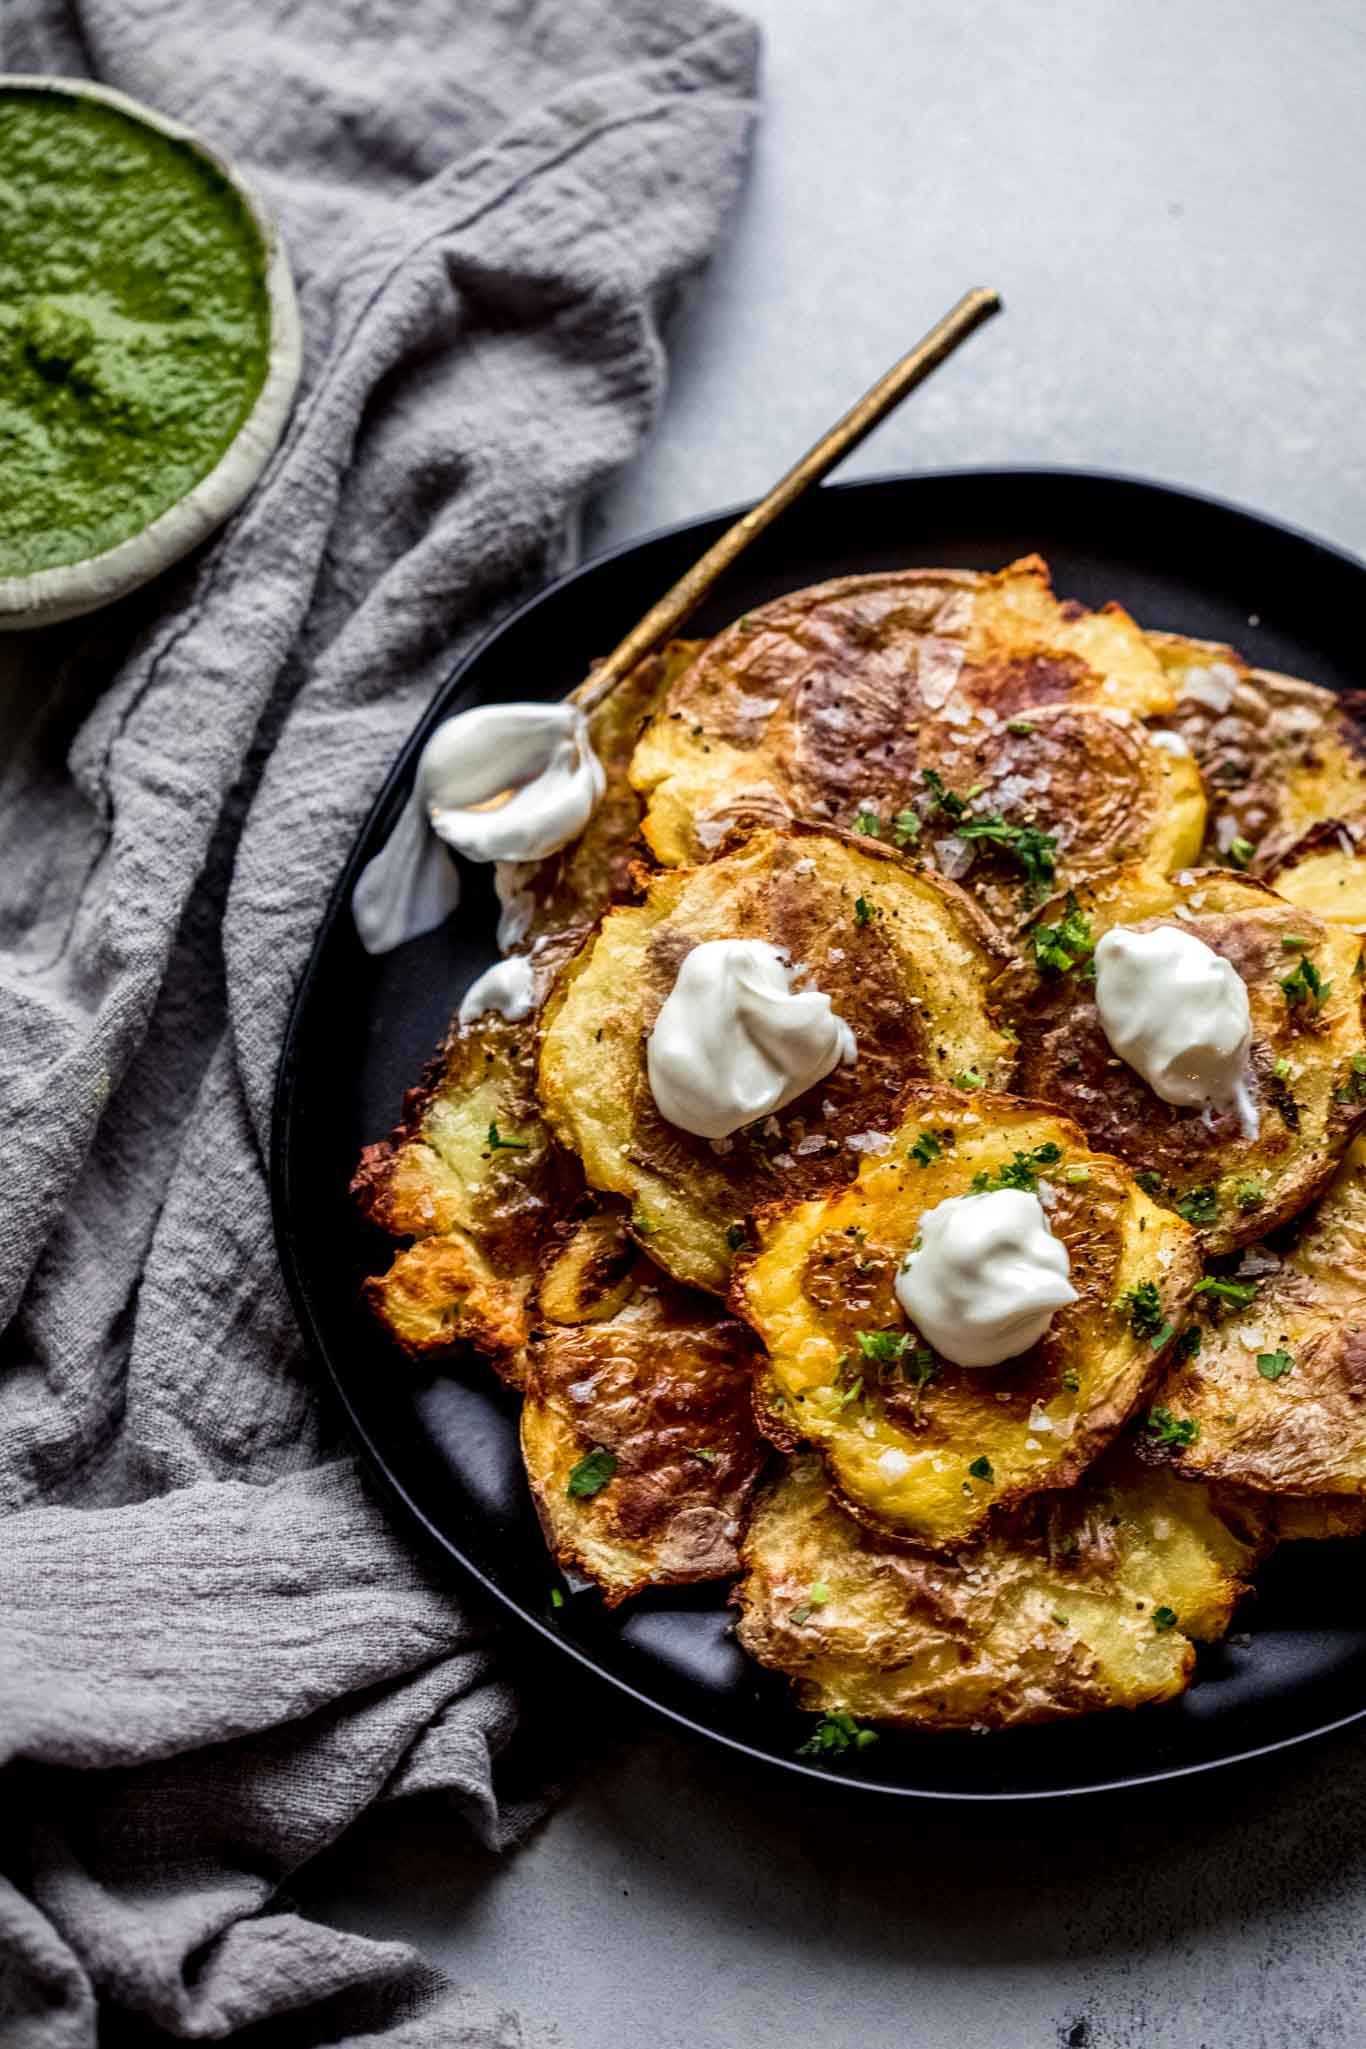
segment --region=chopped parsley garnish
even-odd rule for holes
[[[856,831],[866,836],[878,837],[880,833],[880,820],[876,812],[861,808],[856,813],[854,822]]]
[[[1023,737],[1031,735],[1035,729],[1032,723],[1024,719],[1015,719],[1007,722],[1006,731],[1015,737]]]
[[[1257,1373],[1267,1381],[1276,1381],[1288,1374],[1292,1370],[1294,1363],[1292,1355],[1282,1350],[1259,1354],[1256,1361]]]
[[[1240,1307],[1250,1304],[1257,1295],[1259,1285],[1256,1281],[1240,1282],[1205,1276],[1196,1284],[1192,1292],[1197,1295],[1204,1294],[1217,1298],[1218,1302]]]
[[[562,1590],[558,1588],[552,1588],[550,1592],[550,1602],[553,1609],[558,1610],[562,1609],[564,1605],[564,1596]]]
[[[854,910],[856,923],[860,926],[867,926],[875,916],[880,915],[876,908],[864,896],[860,895],[855,902]]]
[[[719,1455],[714,1448],[698,1445],[685,1446],[688,1455],[710,1465],[718,1463]]]
[[[907,1156],[917,1161],[922,1168],[926,1167],[942,1155],[943,1147],[942,1137],[927,1129],[919,1133],[915,1142],[909,1149]]]
[[[1239,1178],[1233,1183],[1232,1192],[1233,1200],[1238,1210],[1243,1213],[1250,1213],[1263,1206],[1265,1199],[1264,1189],[1256,1181],[1248,1178]]]
[[[1176,1612],[1166,1605],[1155,1608],[1152,1618],[1154,1630],[1160,1634],[1168,1632],[1177,1626],[1178,1618]]]
[[[1035,892],[1054,879],[1055,871],[1056,838],[1032,826],[1010,824],[999,812],[971,813],[968,807],[975,790],[964,796],[947,789],[937,770],[924,770],[924,780],[930,791],[937,809],[950,819],[958,836],[967,841],[986,841],[1017,862],[1030,886]]]
[[[1080,1379],[1077,1369],[1073,1367],[1065,1367],[1061,1375],[1061,1384],[1064,1389],[1070,1392],[1077,1392],[1080,1386]]]
[[[1065,1614],[1060,1611],[1054,1610],[1051,1614],[1051,1619],[1058,1627],[1067,1628],[1069,1625],[1069,1619]]]
[[[876,1730],[861,1725],[853,1716],[846,1713],[823,1716],[807,1739],[799,1746],[796,1754],[800,1756],[825,1757],[842,1755],[850,1749],[866,1748],[878,1740]]]
[[[490,1150],[529,1150],[529,1142],[501,1137],[496,1123],[491,1123],[488,1128],[487,1137],[487,1144]]]
[[[587,1453],[578,1461],[569,1474],[566,1492],[572,1498],[589,1498],[601,1491],[613,1477],[617,1467],[617,1458],[611,1450],[599,1447]]]
[[[1279,985],[1291,1010],[1302,1004],[1317,1009],[1331,989],[1331,983],[1323,981],[1317,969],[1307,956],[1301,956],[1292,974],[1279,980]]]
[[[968,1068],[951,1077],[952,1085],[964,1089],[979,1089],[985,1086],[984,1077],[974,1068]]]
[[[986,841],[997,846],[1018,865],[1032,891],[1039,893],[1055,878],[1056,837],[1031,826],[1010,825],[999,813],[989,813],[959,820],[956,829],[959,837],[968,841]]]
[[[970,1463],[968,1471],[973,1478],[983,1481],[991,1481],[994,1476],[993,1469],[989,1459],[985,1455],[981,1455]]]
[[[909,1356],[903,1355],[901,1365],[903,1377],[912,1388],[914,1400],[913,1418],[916,1425],[920,1423],[924,1389],[936,1375],[937,1366],[932,1349],[920,1345]]]
[[[1350,1073],[1346,1082],[1333,1090],[1334,1101],[1345,1102],[1366,1100],[1366,1054],[1357,1053],[1351,1056]]]
[[[1227,850],[1229,864],[1239,870],[1246,870],[1257,851],[1256,843],[1240,836],[1231,841]]]
[[[1212,1225],[1217,1219],[1219,1206],[1218,1192],[1213,1184],[1200,1184],[1186,1193],[1175,1205],[1177,1214],[1196,1227]]]
[[[1090,1169],[1083,1165],[1075,1165],[1066,1169],[1063,1175],[1064,1182],[1073,1185],[1081,1185],[1090,1181]]]
[[[1145,1170],[1136,1174],[1135,1179],[1139,1188],[1149,1195],[1155,1197],[1161,1192],[1162,1179],[1160,1174],[1152,1170]]]
[[[916,843],[919,839],[921,832],[921,822],[917,813],[911,809],[904,809],[896,813],[892,821],[892,836],[898,847]]]
[[[1199,1325],[1191,1324],[1178,1340],[1176,1351],[1177,1359],[1188,1359],[1200,1351],[1202,1335]]]
[[[1147,1280],[1135,1286],[1117,1300],[1116,1309],[1127,1321],[1129,1329],[1135,1337],[1149,1339],[1153,1349],[1158,1349],[1172,1333],[1173,1326],[1166,1320],[1159,1292],[1155,1283]]]
[[[1037,1187],[1037,1170],[1059,1163],[1063,1152],[1056,1143],[1049,1141],[1029,1152],[1018,1150],[1007,1164],[994,1171],[980,1170],[973,1176],[970,1192],[981,1193],[1010,1188],[1033,1192]]]
[[[967,812],[967,799],[947,789],[941,775],[935,769],[926,769],[923,774],[923,779],[931,793],[937,808],[954,821],[961,819]]]
[[[1063,975],[1090,958],[1094,950],[1094,937],[1090,920],[1080,911],[1074,894],[1069,891],[1063,917],[1057,924],[1039,926],[1032,935],[1035,964],[1045,973]]]
[[[826,1604],[830,1598],[830,1592],[828,1586],[822,1582],[816,1582],[809,1588],[808,1599],[812,1607],[818,1607]]]
[[[1164,1447],[1183,1448],[1194,1442],[1199,1433],[1199,1424],[1197,1419],[1175,1417],[1168,1407],[1160,1405],[1150,1409],[1146,1421],[1146,1427],[1156,1445]]]
[[[738,1251],[748,1243],[748,1234],[746,1224],[737,1221],[728,1226],[726,1234],[727,1247],[733,1252]]]
[[[912,1341],[907,1333],[890,1330],[860,1331],[856,1333],[858,1345],[864,1358],[880,1364],[892,1364],[899,1360]]]
[[[1291,1061],[1285,1056],[1278,1056],[1273,1065],[1273,1077],[1279,1081],[1284,1081],[1290,1078],[1291,1072]]]
[[[633,1209],[630,1220],[632,1228],[641,1236],[647,1236],[653,1233],[656,1226],[639,1211]]]
[[[1294,934],[1282,935],[1280,944],[1284,950],[1292,952],[1302,951],[1312,942],[1302,935]]]

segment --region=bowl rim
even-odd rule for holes
[[[93,81],[56,75],[0,72],[0,99],[9,92],[41,92],[98,102],[196,152],[224,179],[242,203],[260,239],[265,260],[264,280],[270,311],[266,374],[253,406],[214,466],[145,526],[106,549],[81,560],[0,578],[0,631],[26,629],[69,619],[117,600],[184,557],[237,509],[259,478],[281,438],[298,385],[302,363],[302,329],[292,275],[280,231],[256,193],[232,163],[190,127],[118,90]]]

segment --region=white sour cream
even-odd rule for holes
[[[535,976],[530,958],[525,955],[516,955],[494,964],[471,984],[459,1006],[458,1023],[463,1026],[490,1012],[495,1012],[511,1022],[527,1017],[535,1007]]]
[[[832,1009],[830,996],[813,989],[792,991],[792,974],[779,949],[763,941],[719,940],[700,943],[685,958],[647,1042],[647,1067],[651,1089],[662,1116],[682,1130],[716,1140],[784,1106],[857,1053],[853,1031]]]
[[[1256,1136],[1258,1117],[1247,1079],[1252,1020],[1246,986],[1234,967],[1193,934],[1165,925],[1143,933],[1116,926],[1104,934],[1095,947],[1095,998],[1101,1026],[1114,1052],[1140,1075],[1163,1101],[1182,1107],[1236,1110],[1247,1136]]]
[[[1173,730],[1165,729],[1153,729],[1148,731],[1148,737],[1153,745],[1173,756],[1186,757],[1192,752],[1183,735]]]
[[[1051,1233],[1039,1196],[1016,1188],[948,1198],[920,1218],[918,1247],[908,1254],[895,1280],[895,1294],[907,1316],[934,1349],[951,1362],[969,1368],[994,1366],[1027,1350],[1045,1336],[1055,1310],[1079,1299],[1071,1283],[1067,1247]]]
[[[459,900],[458,876],[430,834],[474,862],[538,861],[568,845],[586,826],[603,795],[606,776],[592,747],[585,715],[574,704],[522,702],[475,707],[440,723],[422,751],[409,801],[382,851],[365,867],[352,895],[353,917],[362,943],[370,953],[382,953],[442,922]]]

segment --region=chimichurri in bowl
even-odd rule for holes
[[[288,272],[276,233],[232,170],[181,127],[107,90],[75,81],[0,77],[0,627],[35,624],[91,608],[129,589],[187,551],[246,495],[279,437],[299,373],[299,329]]]

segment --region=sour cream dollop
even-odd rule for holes
[[[1135,1070],[1163,1101],[1182,1107],[1233,1108],[1255,1136],[1257,1118],[1246,1076],[1252,1031],[1248,991],[1236,968],[1192,933],[1165,926],[1141,933],[1120,927],[1107,930],[1095,947],[1095,998],[1101,1026],[1114,1052]]]
[[[854,1033],[833,1011],[830,996],[814,989],[792,991],[792,973],[779,949],[764,941],[718,940],[700,943],[686,956],[647,1042],[647,1071],[656,1104],[667,1121],[697,1136],[719,1139],[784,1106],[857,1053]]]
[[[538,861],[568,845],[587,825],[605,790],[605,773],[592,747],[586,717],[573,703],[518,702],[475,707],[440,723],[421,752],[411,797],[386,843],[362,873],[352,896],[353,917],[362,943],[370,953],[382,953],[442,922],[459,900],[459,878],[431,834],[473,862]]]
[[[515,955],[494,964],[471,984],[459,1006],[458,1023],[465,1026],[488,1012],[495,1012],[510,1021],[518,1021],[529,1015],[535,1006],[535,974],[528,955]]]
[[[934,1350],[955,1364],[970,1368],[993,1366],[1024,1352],[1044,1337],[1056,1310],[1079,1299],[1071,1283],[1068,1249],[1051,1231],[1038,1195],[1018,1189],[1001,1190],[949,1198],[924,1213],[920,1221],[918,1246],[906,1256],[893,1286],[902,1309]]]

